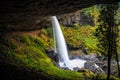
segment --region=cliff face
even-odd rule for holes
[[[88,16],[84,14],[86,13],[81,11],[77,11],[73,13],[64,14],[57,16],[60,23],[60,24],[68,26],[82,25],[89,25],[94,26],[95,24],[94,23],[94,19],[93,21],[94,17],[91,17],[93,16],[89,14]]]
[[[46,24],[46,17],[48,17],[52,15],[58,15],[60,14],[73,12],[81,9],[87,7],[94,5],[94,4],[109,3],[117,2],[117,0],[108,0],[110,1],[106,0],[0,0],[0,19],[1,17],[0,22],[0,31],[5,31],[10,30],[8,31],[25,30],[32,30],[41,28],[41,26],[45,26],[41,24]]]

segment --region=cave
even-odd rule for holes
[[[45,54],[45,50],[48,50],[44,47],[49,44],[43,44],[46,40],[51,46],[53,42],[50,40],[45,36],[45,31],[50,25],[49,26],[50,20],[50,16],[56,16],[73,13],[73,12],[96,5],[103,4],[110,4],[115,3],[120,1],[116,0],[75,0],[25,0],[0,0],[0,38],[1,36],[0,43],[0,79],[9,80],[53,80],[85,80],[83,79],[90,80],[105,80],[106,75],[102,74],[100,75],[96,75],[89,71],[85,70],[83,70],[79,71],[84,73],[80,73],[72,72],[68,70],[62,70],[58,68],[56,68],[53,61]],[[114,79],[119,79],[112,76],[111,78]],[[42,31],[38,31],[42,29],[44,28],[44,30]],[[92,24],[92,21],[88,22]],[[43,35],[39,34],[43,32]],[[83,48],[85,47],[83,46],[79,46]],[[78,49],[78,46],[77,48],[74,49]],[[49,46],[48,46],[48,47],[52,48]]]
[[[59,15],[61,14],[74,12],[83,8],[89,7],[96,4],[106,4],[115,2],[119,2],[116,0],[108,0],[110,1],[104,0],[76,0],[78,1],[70,0],[59,0],[61,1],[57,0],[58,1],[51,0],[47,0],[41,1],[43,0],[34,0],[36,1],[30,0],[25,1],[21,0],[17,1],[18,0],[11,0],[13,1],[5,0],[1,0],[0,3],[0,19],[1,17],[0,24],[0,31],[18,31],[33,30],[40,29],[42,25],[44,26],[47,22],[47,17],[51,16],[52,15]]]

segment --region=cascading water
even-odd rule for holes
[[[67,67],[72,70],[74,69],[72,68],[78,67],[80,68],[84,67],[84,63],[87,61],[79,59],[70,60],[68,54],[65,40],[61,29],[58,21],[56,17],[57,16],[52,16],[51,19],[52,21],[53,31],[55,42],[56,46],[55,44],[56,48],[55,46],[55,52],[56,50],[60,57],[60,62],[59,63],[60,67]]]
[[[56,17],[54,16],[52,16],[51,19],[52,20],[53,32],[56,44],[55,47],[56,45],[56,51],[58,51],[59,55],[61,60],[60,61],[64,62],[66,66],[69,64],[69,59],[67,49],[65,40],[63,35],[58,21]]]
[[[68,55],[66,43],[61,29],[58,21],[56,17],[57,16],[53,16],[51,17],[53,29],[54,40],[55,44],[54,42],[55,46],[55,52],[57,52],[60,57],[59,66],[62,67],[66,67],[70,69],[70,70],[74,70],[74,68],[84,68],[84,63],[85,65],[86,61],[87,60],[77,59],[70,60]],[[101,69],[103,68],[100,68],[98,65],[94,64],[93,66],[97,69],[98,69],[103,73],[105,72]]]

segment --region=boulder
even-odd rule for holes
[[[54,49],[51,49],[51,50],[47,52],[48,57],[49,57],[57,63],[59,62],[59,58],[58,53],[56,53]]]
[[[95,73],[104,73],[104,71],[97,65],[96,65],[94,61],[87,61],[84,65],[85,69],[87,69]]]

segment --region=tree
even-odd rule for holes
[[[118,61],[117,47],[117,43],[116,41],[118,33],[118,28],[115,23],[115,19],[114,17],[116,14],[118,7],[118,3],[114,3],[116,4],[104,4],[100,6],[101,10],[100,9],[100,14],[98,22],[99,22],[99,26],[96,30],[96,34],[98,38],[99,42],[98,47],[100,48],[100,52],[104,54],[108,55],[108,67],[107,80],[111,79],[110,78],[110,74],[111,70],[110,72],[111,68],[110,70],[111,63],[111,59],[113,56],[114,54],[116,57],[117,64],[119,60]],[[120,72],[119,65],[118,63],[118,71]],[[120,73],[119,74],[120,77]]]

